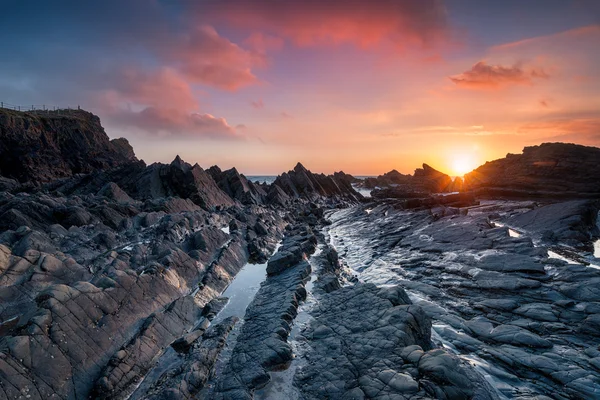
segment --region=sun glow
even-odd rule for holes
[[[453,175],[458,176],[462,176],[471,171],[477,167],[476,161],[471,157],[467,155],[462,154],[458,154],[453,156],[451,164],[452,171]]]

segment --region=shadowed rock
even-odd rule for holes
[[[462,181],[458,181],[454,183],[451,177],[433,168],[427,164],[423,164],[421,168],[417,168],[413,175],[406,175],[399,173],[396,169],[375,178],[368,178],[363,182],[363,186],[369,188],[393,188],[395,195],[390,197],[399,197],[403,193],[406,198],[415,197],[424,197],[428,194],[433,193],[440,193],[457,191],[462,185]]]
[[[65,114],[58,115],[52,114],[20,112],[0,108],[0,175],[24,182],[44,183],[58,178],[71,176],[80,173],[88,173],[98,169],[105,169],[137,161],[131,147],[125,138],[110,140],[104,131],[97,116],[82,110],[72,110]]]
[[[277,177],[273,185],[279,187],[289,196],[295,198],[302,198],[310,200],[316,200],[321,197],[330,197],[354,201],[358,201],[362,199],[362,195],[355,191],[345,175],[334,175],[314,174],[308,170],[299,162],[294,169]]]
[[[264,204],[267,194],[261,186],[257,185],[250,181],[243,175],[238,172],[236,168],[233,168],[222,172],[219,167],[213,166],[207,170],[219,187],[233,199],[247,205],[253,204],[255,205]]]
[[[465,176],[465,188],[469,190],[475,190],[492,195],[502,195],[516,197],[575,198],[585,196],[600,197],[600,162],[600,148],[562,143],[545,143],[538,146],[525,147],[522,154],[509,154],[504,158],[488,162]]]

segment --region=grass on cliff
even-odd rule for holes
[[[4,108],[0,108],[0,114],[4,114],[4,116],[19,118],[36,119],[41,121],[51,119],[73,119],[88,120],[93,114],[84,110],[69,109],[51,110],[46,111],[42,110],[26,111],[20,111]]]

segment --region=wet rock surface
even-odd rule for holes
[[[477,390],[485,394],[482,378],[468,374],[468,368],[463,367],[457,357],[441,349],[431,350],[431,321],[419,306],[411,305],[401,287],[379,288],[375,284],[358,284],[329,293],[311,314],[315,320],[301,333],[310,348],[306,355],[308,364],[296,373],[294,381],[305,399],[338,398],[370,398],[374,399],[405,398],[472,398]],[[488,396],[478,398],[494,398]]]
[[[96,194],[63,196],[41,193],[2,193],[0,204],[3,228],[0,238],[0,398],[115,398],[128,394],[152,367],[158,355],[174,341],[189,334],[204,316],[217,311],[214,301],[250,257],[249,247],[264,254],[272,253],[286,223],[275,210],[235,207],[217,212],[205,211],[188,199],[177,198],[140,201],[134,200],[114,184]],[[224,232],[233,220],[237,229]]]
[[[221,375],[217,377],[214,391],[207,396],[214,399],[253,398],[253,391],[267,384],[270,379],[269,370],[284,367],[293,359],[293,350],[287,340],[300,302],[306,298],[305,284],[311,272],[311,265],[301,257],[298,261],[286,263],[286,266],[275,273],[270,273],[246,310],[243,326],[230,358]],[[272,259],[276,259],[278,253],[291,254],[289,249],[295,247],[297,243],[307,243],[306,247],[297,250],[302,251],[305,257],[315,250],[316,240],[311,230],[306,225],[290,229],[279,251]],[[270,260],[266,271],[272,265]]]
[[[237,320],[235,317],[231,317],[216,325],[212,326],[202,333],[193,343],[192,347],[187,350],[184,359],[178,367],[170,370],[163,375],[158,380],[143,398],[146,399],[191,399],[196,398],[196,396],[204,386],[212,374],[214,366],[221,351],[230,332]]]
[[[367,214],[363,207],[339,211],[329,216],[333,223],[329,228],[330,239],[346,265],[358,272],[359,280],[380,285],[401,285],[414,303],[433,321],[433,345],[441,345],[488,377],[488,383],[498,389],[498,395],[507,398],[537,398],[541,396],[565,399],[591,399],[600,396],[600,372],[595,365],[598,352],[597,338],[593,332],[599,310],[596,286],[600,275],[599,262],[586,250],[597,236],[595,224],[590,223],[590,215],[597,215],[598,209],[595,202],[571,202],[545,206],[527,202],[482,201],[480,205],[468,208],[456,215],[438,218],[430,211],[404,211],[385,204],[373,205]],[[557,246],[578,254],[580,261],[563,259],[553,251]],[[545,228],[560,227],[553,238],[544,234]],[[434,397],[442,396],[436,391]]]

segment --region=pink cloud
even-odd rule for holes
[[[214,28],[204,25],[196,27],[178,36],[168,36],[164,42],[160,42],[154,49],[157,59],[163,66],[155,69],[139,66],[124,67],[104,77],[103,83],[106,87],[97,98],[99,104],[110,123],[120,126],[134,127],[151,134],[222,138],[238,138],[237,129],[229,125],[225,119],[200,112],[200,105],[192,90],[192,84],[203,84],[227,90],[234,90],[258,81],[251,68],[264,63],[264,57],[252,51],[246,50],[219,35]]]
[[[242,0],[224,0],[211,4],[208,15],[228,21],[237,27],[266,30],[288,38],[298,45],[305,46],[350,43],[363,47],[375,45],[388,39],[401,49],[412,45],[427,46],[439,40],[445,40],[448,36],[448,27],[445,8],[442,0],[385,0],[381,1],[341,0],[324,1],[320,0],[306,0],[301,2],[279,1],[270,1],[266,0],[249,2]],[[198,15],[206,15],[207,7],[198,7]]]
[[[236,134],[236,129],[229,125],[224,118],[218,118],[208,114],[192,113],[182,110],[174,108],[167,108],[147,107],[138,112],[130,110],[119,110],[111,116],[111,120],[123,126],[136,128],[145,132],[157,135],[204,138],[233,139],[240,137]]]
[[[109,80],[112,88],[107,90],[106,94],[112,101],[112,106],[117,105],[113,103],[122,103],[148,105],[157,105],[174,108],[187,109],[194,109],[198,107],[197,101],[193,94],[188,81],[180,74],[172,68],[165,67],[152,71],[147,71],[137,68],[127,67],[112,76]]]
[[[201,25],[178,37],[170,45],[163,47],[159,55],[166,62],[172,65],[182,73],[189,82],[204,84],[227,90],[234,90],[258,82],[257,78],[252,71],[252,67],[264,65],[264,57],[260,55],[242,48],[236,44],[219,35],[213,27],[206,25]]]
[[[459,86],[471,89],[493,89],[502,88],[513,85],[529,85],[533,84],[534,79],[546,79],[550,76],[540,68],[536,68],[525,69],[518,65],[507,67],[500,65],[489,65],[484,61],[480,61],[473,66],[470,70],[466,71],[461,74],[450,77],[450,80]]]
[[[265,34],[260,32],[255,32],[248,37],[248,38],[244,40],[244,44],[248,46],[251,49],[261,54],[265,54],[269,51],[279,50],[284,46],[284,41],[282,38]]]
[[[96,102],[109,123],[116,126],[131,128],[153,135],[164,136],[179,136],[203,138],[239,138],[237,129],[229,125],[225,119],[199,112],[200,107],[192,92],[190,85],[183,75],[171,68],[162,68],[152,71],[146,71],[129,67],[106,79],[113,88],[104,91],[97,97]]]

